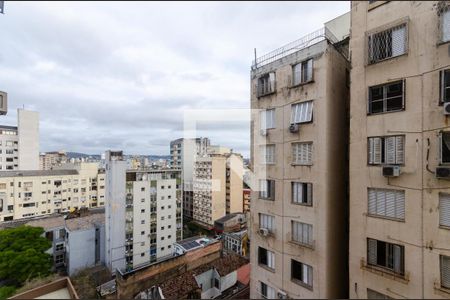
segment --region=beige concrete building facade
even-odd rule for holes
[[[243,160],[241,154],[231,153],[222,153],[220,154],[211,154],[207,157],[200,157],[196,159],[194,171],[193,190],[193,220],[209,228],[213,227],[214,221],[230,213],[243,212],[243,182],[242,178],[243,172]]]
[[[63,164],[68,162],[68,158],[66,152],[64,151],[53,151],[55,152],[50,152],[40,153],[39,158],[40,170],[50,170],[54,168],[56,166],[60,166]]]
[[[63,170],[12,171],[8,171],[0,172],[0,221],[7,221],[50,214],[67,212],[72,208],[77,208],[86,207],[90,208],[104,206],[105,200],[105,175],[103,171],[99,170],[96,163],[82,163]]]
[[[252,139],[251,150],[253,171],[259,183],[252,188],[250,217],[250,247],[251,269],[250,297],[254,299],[267,298],[346,298],[348,294],[347,220],[348,198],[346,194],[347,161],[346,157],[349,86],[346,80],[350,65],[346,57],[349,17],[348,13],[333,21],[331,27],[325,27],[300,39],[257,59],[252,68],[251,77]]]
[[[450,58],[449,54],[450,24],[449,1],[359,1],[352,2],[350,51],[352,64],[351,79],[350,136],[350,221],[349,284],[350,298],[450,298],[450,196],[449,168],[450,132],[447,103],[450,99]]]

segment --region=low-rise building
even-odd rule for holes
[[[224,232],[233,232],[240,231],[245,228],[247,227],[247,223],[246,216],[244,213],[232,213],[227,215],[226,215],[221,218],[214,221],[214,229],[217,234],[220,234]]]
[[[231,251],[243,256],[248,256],[249,242],[247,229],[241,231],[237,232],[224,232],[223,237],[224,249]]]
[[[99,169],[95,163],[81,163],[65,169],[58,170],[8,171],[0,172],[0,221],[7,221],[37,216],[68,212],[71,209],[76,209],[84,207],[91,208],[104,206],[104,175],[103,170]]]

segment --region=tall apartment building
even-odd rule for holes
[[[86,207],[92,208],[104,205],[104,194],[105,190],[104,183],[104,175],[103,171],[98,169],[97,164],[93,163],[83,163],[83,164],[70,167],[62,170],[10,171],[6,171],[0,172],[0,221],[7,221],[38,216],[67,212],[71,209]]]
[[[48,152],[42,153],[39,155],[39,159],[40,169],[43,170],[50,170],[54,168],[55,166],[59,166],[68,162],[68,158],[66,152],[64,151],[54,151],[52,152]]]
[[[107,205],[105,210],[106,256],[106,265],[113,272],[118,269],[124,272],[155,262],[162,258],[172,255],[172,245],[178,240],[182,239],[181,178],[180,171],[171,169],[165,170],[126,170],[126,164],[121,151],[107,151],[106,156],[106,189]]]
[[[208,147],[210,147],[210,142],[209,138],[204,138],[180,138],[171,142],[170,146],[171,164],[172,168],[176,168],[181,169],[182,173],[183,187],[183,213],[184,217],[191,219],[193,218],[193,186],[192,188],[194,169],[194,165],[197,157],[202,157],[206,155]]]
[[[251,74],[252,139],[251,148],[251,159],[254,174],[260,186],[252,188],[250,218],[251,298],[346,298],[348,294],[348,244],[347,221],[348,199],[346,191],[347,163],[346,159],[348,131],[347,116],[349,93],[348,77],[349,63],[346,57],[347,52],[350,17],[348,13],[324,24],[323,28],[257,59],[253,63]]]
[[[198,157],[195,163],[193,186],[193,220],[208,228],[214,227],[214,221],[228,214],[243,211],[243,162],[241,154],[231,153],[223,154],[210,154],[206,157]]]
[[[352,1],[350,50],[352,63],[351,80],[350,161],[350,236],[349,289],[351,298],[450,298],[450,184],[449,180],[450,148],[449,106],[450,96],[450,58],[449,53],[450,31],[450,10],[448,1]]]
[[[39,170],[39,114],[36,112],[18,109],[17,114],[18,122],[18,126],[10,126],[0,125],[0,171],[7,170]]]

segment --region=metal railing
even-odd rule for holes
[[[252,70],[254,70],[277,60],[288,55],[306,48],[320,42],[324,40],[328,40],[332,43],[338,42],[338,39],[325,27],[322,28],[307,35],[297,40],[287,44],[260,57],[256,58],[252,63]]]

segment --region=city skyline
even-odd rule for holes
[[[0,62],[0,89],[8,93],[9,111],[1,124],[14,124],[17,108],[24,108],[40,112],[41,152],[63,150],[98,155],[109,149],[122,149],[128,154],[168,155],[170,141],[184,136],[182,119],[184,111],[190,109],[247,109],[250,90],[248,79],[249,62],[254,57],[253,48],[256,47],[258,56],[320,28],[324,22],[349,10],[349,2],[311,3],[286,3],[282,6],[272,3],[260,3],[256,6],[251,3],[171,3],[166,5],[158,3],[107,4],[97,3],[24,3],[6,2],[5,13],[0,20],[0,28],[4,49]],[[249,158],[249,123],[208,124],[198,129],[198,135],[210,137],[213,143],[229,147]],[[245,26],[249,21],[261,26]]]

